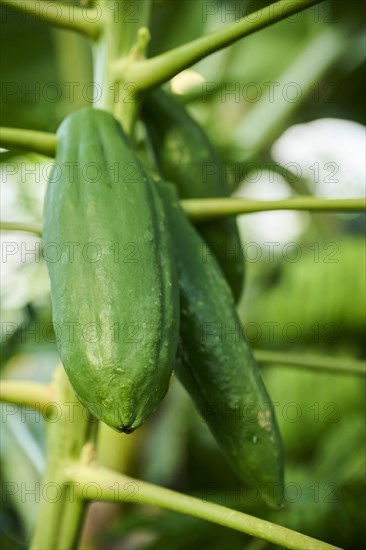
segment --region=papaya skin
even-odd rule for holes
[[[57,150],[55,166],[48,183],[44,208],[44,244],[51,285],[52,308],[58,348],[65,369],[77,396],[93,415],[118,431],[129,433],[139,427],[154,410],[167,391],[177,349],[179,329],[179,302],[172,248],[162,203],[154,185],[138,158],[133,152],[118,122],[106,111],[87,108],[70,115],[63,121],[57,133]],[[59,251],[59,257],[54,261],[52,250]]]

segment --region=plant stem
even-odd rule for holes
[[[285,210],[315,211],[330,212],[363,212],[366,208],[366,198],[344,199],[329,199],[310,196],[295,196],[287,199],[275,200],[269,201],[231,198],[213,199],[189,199],[181,201],[182,206],[190,220],[194,222],[199,222],[221,218],[227,216],[266,211]]]
[[[95,8],[90,8],[74,6],[70,3],[66,5],[61,4],[57,5],[46,2],[42,5],[42,2],[30,0],[25,1],[5,0],[0,0],[0,3],[11,8],[32,16],[53,26],[71,30],[79,32],[93,39],[97,38],[101,32],[102,26],[101,15],[103,13]]]
[[[141,436],[143,437],[142,431],[138,430],[126,437],[120,436],[122,435],[105,424],[101,422],[98,433],[97,448],[97,458],[100,465],[119,472],[128,472],[131,464],[134,462],[134,457],[136,450],[140,443]],[[113,453],[111,453],[111,449],[113,449]]]
[[[138,108],[139,102],[135,93],[136,83],[126,80],[123,70],[116,78],[111,69],[118,60],[124,65],[128,63],[136,64],[136,60],[130,53],[137,40],[139,29],[148,25],[150,14],[151,0],[143,0],[132,2],[128,0],[104,0],[100,3],[103,10],[103,31],[100,37],[93,46],[94,81],[102,91],[99,100],[95,103],[96,107],[105,109],[111,112],[122,125],[126,133],[130,134],[132,129]],[[131,8],[136,11],[131,14]]]
[[[47,406],[54,401],[54,397],[52,388],[50,384],[36,383],[28,381],[8,380],[2,380],[0,386],[0,401],[8,402],[18,405],[25,405],[41,411]]]
[[[366,366],[364,361],[355,359],[311,355],[295,354],[265,350],[254,350],[254,355],[259,363],[269,363],[274,364],[308,368],[320,371],[326,371],[344,373],[365,376],[366,374]]]
[[[121,24],[123,32],[113,32],[113,57],[115,60],[119,57],[127,57],[130,53],[132,47],[136,44],[138,37],[138,33],[141,28],[148,25],[150,19],[151,7],[151,0],[137,0],[132,5],[131,0],[119,0],[118,5],[115,0],[103,0],[103,5],[109,4],[110,11],[113,12],[112,25]]]
[[[59,417],[50,424],[48,432],[47,447],[47,469],[43,481],[39,514],[34,536],[30,546],[31,550],[49,549],[58,550],[75,548],[81,531],[86,505],[85,501],[74,494],[73,487],[66,475],[67,468],[72,461],[81,460],[84,453],[91,453],[96,435],[96,428],[97,424],[76,398],[61,365],[55,372],[54,388],[55,392],[55,401],[58,405]],[[52,496],[48,493],[49,487],[53,488]]]
[[[250,20],[244,18],[219,30],[152,58],[126,66],[125,60],[121,59],[114,63],[113,72],[116,78],[123,76],[126,81],[137,83],[139,91],[157,86],[167,81],[180,72],[205,57],[228,46],[236,41],[257,31],[284,19],[322,1],[323,0],[295,0],[290,3],[286,0],[281,0],[250,15]]]
[[[15,148],[33,152],[52,157],[55,157],[56,147],[56,135],[52,133],[6,127],[0,127],[0,144],[2,148],[9,149]]]
[[[0,230],[9,231],[17,231],[22,232],[31,233],[39,237],[43,236],[42,235],[42,227],[37,224],[26,223],[16,222],[10,222],[0,221]]]
[[[280,545],[285,548],[299,550],[321,549],[335,550],[336,547],[267,521],[215,504],[148,483],[125,476],[104,468],[79,465],[75,464],[68,469],[69,478],[78,484],[75,490],[79,497],[84,494],[83,487],[92,481],[98,485],[100,500],[115,502],[132,502],[157,506],[203,519],[250,535]]]

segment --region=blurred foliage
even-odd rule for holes
[[[363,236],[334,234],[327,240],[304,240],[288,246],[289,254],[281,256],[271,262],[268,253],[260,267],[249,263],[249,273],[253,265],[253,283],[247,286],[247,293],[241,306],[244,327],[253,325],[253,338],[246,334],[253,346],[272,348],[285,346],[293,351],[309,346],[323,349],[324,353],[331,353],[335,345],[349,346],[349,351],[359,354],[365,351],[363,339],[366,317],[366,275],[364,267],[366,263],[366,248]],[[350,288],[357,299],[350,299]],[[263,273],[263,264],[267,263],[267,270]],[[262,280],[258,276],[258,271],[262,271]]]
[[[86,87],[92,80],[91,52],[86,39],[72,32],[52,28],[30,15],[26,15],[1,5],[0,10],[1,29],[0,40],[1,51],[0,68],[2,76],[2,90],[0,108],[2,126],[20,127],[45,131],[55,131],[63,118],[70,112],[90,103],[90,90]],[[79,55],[74,55],[76,50]]]
[[[263,517],[351,550],[366,545],[363,511],[365,504],[364,458],[365,454],[364,381],[348,375],[309,372],[289,367],[267,366],[262,373],[276,409],[286,448],[286,506],[278,512],[269,511],[232,473],[207,428],[174,377],[167,397],[143,428],[143,436],[138,438],[129,471],[140,478]],[[228,90],[237,84],[275,82],[290,67],[295,67],[300,55],[325,28],[332,28],[344,50],[318,79],[315,90],[300,100],[280,124],[258,117],[256,125],[270,128],[272,139],[263,142],[253,157],[260,167],[270,160],[270,146],[289,125],[325,117],[337,117],[364,123],[364,57],[357,47],[350,52],[348,43],[360,34],[365,15],[363,3],[332,1],[302,13],[297,20],[281,22],[199,62],[194,69],[217,86],[204,102],[201,87],[191,89],[182,99],[222,152],[223,163],[241,162],[245,175],[245,143],[238,144],[234,133],[258,103],[229,96],[223,101],[221,82],[225,82]],[[364,357],[365,273],[364,216],[345,217],[317,214],[310,217],[310,228],[305,228],[298,242],[304,252],[299,262],[286,262],[281,256],[248,264],[246,292],[240,305],[243,324],[298,323],[303,337],[291,343],[291,331],[285,340],[280,329],[273,340],[264,329],[260,340],[252,342],[254,346],[308,354],[324,352],[340,356]],[[2,84],[1,109],[2,125],[54,131],[66,114],[91,102],[84,87],[92,81],[91,54],[87,40],[70,32],[51,29],[29,16],[25,18],[2,6],[1,61]],[[15,323],[16,330],[2,333],[1,348],[3,377],[49,380],[57,358],[51,323],[49,287],[45,280],[43,259],[36,266],[29,262],[13,266],[4,282],[3,321]],[[184,550],[190,548],[266,550],[276,547],[204,521],[148,507],[125,505],[116,520],[111,522],[91,541],[85,533],[85,548]],[[271,2],[239,0],[209,2],[194,0],[154,0],[149,55],[160,53],[233,21],[237,13],[250,14]],[[40,478],[42,449],[44,445],[43,422],[32,417],[24,424],[20,410],[5,425],[1,458],[3,482],[16,480],[32,486]],[[0,518],[0,546],[4,548],[25,548],[36,508],[33,498],[19,499],[19,495],[4,500]],[[41,220],[44,178],[37,182],[17,177],[11,180],[14,196],[10,202],[11,218]],[[2,166],[9,162],[44,163],[44,158],[33,155],[16,156],[12,153],[1,153]],[[297,194],[310,192],[306,180],[295,182],[289,176],[288,183]],[[322,247],[336,242],[338,263],[326,263],[323,258],[333,250]],[[314,261],[314,242],[320,244],[320,261]],[[69,95],[72,82],[77,83],[73,95]],[[9,233],[6,240],[16,240],[16,235]],[[30,248],[35,240],[23,239]],[[233,186],[241,180],[235,176]]]

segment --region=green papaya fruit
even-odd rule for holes
[[[56,162],[48,183],[44,208],[44,251],[50,277],[54,324],[60,356],[71,383],[81,402],[98,418],[118,431],[131,432],[142,424],[155,408],[167,391],[177,349],[179,329],[179,302],[171,242],[162,203],[155,186],[131,148],[118,122],[106,111],[87,108],[67,116],[58,130]]]

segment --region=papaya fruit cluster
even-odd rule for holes
[[[192,398],[234,471],[245,481],[261,487],[272,485],[270,504],[279,505],[282,497],[283,479],[283,449],[274,411],[249,345],[238,331],[240,324],[235,305],[240,295],[243,279],[243,261],[237,255],[224,253],[226,249],[241,249],[235,218],[193,227],[180,206],[179,198],[229,196],[226,184],[221,181],[220,169],[209,170],[207,178],[202,178],[203,164],[218,168],[218,157],[204,132],[185,110],[160,90],[152,94],[143,106],[142,114],[160,173],[159,177],[152,175],[134,151],[118,122],[107,112],[90,108],[68,115],[57,132],[57,151],[55,167],[60,177],[51,174],[45,198],[43,237],[48,249],[56,244],[61,253],[58,262],[48,258],[54,324],[62,329],[56,333],[60,356],[75,393],[92,414],[116,430],[127,433],[136,429],[149,417],[166,393],[173,370]],[[97,256],[76,259],[66,256],[71,244],[77,242],[79,250],[97,249]],[[224,328],[220,334],[209,327]],[[212,253],[202,255],[208,246]],[[63,169],[72,165],[73,171]]]

